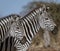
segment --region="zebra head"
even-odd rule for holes
[[[19,17],[18,17],[13,18],[15,19],[12,25],[11,26],[10,31],[10,35],[20,40],[23,38],[24,34],[22,26],[21,21],[19,21]]]
[[[58,30],[58,28],[54,21],[53,21],[51,17],[47,11],[45,7],[45,10],[42,9],[44,8],[39,8],[40,10],[40,14],[38,15],[40,15],[39,19],[39,23],[42,29],[45,29],[52,32],[53,34],[57,34]]]

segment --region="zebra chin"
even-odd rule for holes
[[[56,35],[58,32],[58,27],[56,25],[53,30],[54,31],[51,31],[53,35]]]

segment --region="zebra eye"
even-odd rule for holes
[[[45,20],[48,20],[48,18],[45,18]]]
[[[18,29],[19,29],[19,27],[15,27]]]
[[[40,16],[42,13],[43,12],[40,12]]]

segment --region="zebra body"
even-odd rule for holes
[[[18,51],[18,48],[19,48],[20,50],[22,50],[18,44],[20,44],[21,43],[22,46],[21,47],[23,47],[23,49],[25,48],[26,49],[27,48],[28,49],[29,46],[31,44],[32,39],[36,34],[38,32],[39,29],[39,27],[37,27],[37,25],[35,21],[37,21],[37,20],[35,20],[35,18],[33,19],[27,17],[21,20],[23,20],[22,23],[24,24],[22,25],[24,30],[24,35],[26,39],[26,42],[24,43],[21,42],[14,46],[19,47],[17,48]],[[20,41],[23,41],[23,40],[20,40]],[[34,26],[34,25],[36,25]],[[34,20],[35,20],[35,21]],[[27,46],[27,47],[26,47]]]

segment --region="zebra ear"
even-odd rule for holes
[[[15,17],[17,18],[14,20],[19,21],[19,17]]]
[[[19,16],[19,18],[18,18],[17,16],[16,21],[21,27],[22,25],[22,21]]]
[[[11,23],[12,25],[14,21],[11,21]]]

